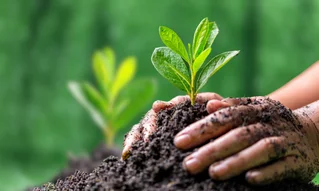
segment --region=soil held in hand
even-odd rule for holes
[[[58,181],[55,185],[50,184],[34,190],[79,190],[134,191],[229,191],[252,191],[254,190],[267,191],[271,190],[276,191],[307,191],[318,190],[310,184],[302,184],[295,181],[285,181],[262,187],[254,187],[246,183],[243,175],[237,177],[227,181],[221,182],[215,181],[210,178],[207,171],[195,176],[188,174],[182,167],[183,158],[189,155],[193,151],[182,151],[177,149],[173,143],[174,136],[185,127],[194,122],[207,116],[205,105],[195,104],[195,107],[191,106],[189,101],[174,108],[166,110],[160,112],[157,123],[158,127],[158,131],[151,136],[149,142],[138,141],[134,146],[133,151],[130,156],[125,162],[115,157],[110,157],[104,160],[104,162],[90,174],[79,171],[64,180]]]

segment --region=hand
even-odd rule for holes
[[[176,135],[174,142],[177,147],[181,149],[189,149],[204,144],[196,151],[184,159],[183,166],[187,170],[192,174],[196,174],[208,168],[209,166],[209,173],[212,178],[218,180],[225,180],[245,172],[247,182],[254,184],[266,184],[288,178],[297,178],[302,181],[311,181],[319,169],[319,132],[315,125],[306,114],[306,108],[292,111],[282,105],[278,102],[262,97],[251,98],[234,99],[230,98],[222,101],[230,105],[230,107],[221,109],[211,114],[205,118],[190,125]]]
[[[156,124],[157,116],[158,112],[164,109],[173,107],[176,105],[184,102],[190,100],[189,96],[177,96],[168,102],[160,101],[156,101],[153,105],[151,110],[147,112],[147,113],[140,123],[133,126],[130,132],[126,136],[124,142],[124,148],[122,154],[122,159],[126,159],[129,155],[132,146],[136,141],[141,140],[148,141],[149,136],[156,130]],[[196,102],[200,103],[204,103],[208,101],[207,105],[207,109],[209,113],[217,110],[217,108],[229,106],[228,103],[220,102],[223,98],[219,95],[214,93],[199,93],[196,98]]]

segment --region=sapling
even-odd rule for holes
[[[121,63],[115,72],[115,54],[111,48],[108,47],[100,51],[96,51],[93,56],[93,68],[97,82],[100,88],[96,88],[88,82],[78,83],[80,82],[69,82],[68,87],[72,94],[77,100],[90,114],[95,123],[101,128],[108,146],[112,146],[117,132],[128,124],[138,113],[142,108],[152,100],[156,90],[156,85],[154,80],[150,79],[141,79],[132,81],[136,71],[136,61],[135,57],[128,57]]]
[[[189,95],[192,105],[194,105],[196,98],[196,96],[201,88],[206,84],[209,78],[213,75],[230,60],[240,52],[238,51],[231,51],[222,53],[216,56],[209,61],[205,62],[211,51],[211,46],[218,34],[219,30],[215,22],[211,22],[205,17],[199,24],[195,31],[192,44],[188,43],[188,52],[181,38],[171,29],[164,26],[159,26],[159,34],[162,41],[168,47],[159,47],[154,50],[151,60],[154,66],[160,74],[174,85]]]

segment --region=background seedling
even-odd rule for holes
[[[132,81],[136,70],[136,59],[133,57],[128,57],[121,63],[115,72],[115,55],[112,49],[108,47],[100,51],[95,52],[93,56],[93,68],[100,91],[88,82],[78,83],[80,82],[69,82],[68,87],[72,94],[76,99],[90,114],[95,123],[101,128],[105,137],[107,145],[112,146],[117,132],[131,121],[141,109],[151,101],[156,91],[156,84],[154,80],[150,79],[141,79]]]
[[[216,56],[209,61],[204,63],[211,52],[211,46],[218,34],[219,30],[215,22],[211,22],[205,17],[199,24],[194,34],[192,46],[189,42],[188,45],[188,52],[180,37],[170,28],[163,26],[159,27],[159,33],[163,43],[168,47],[160,47],[155,49],[152,55],[152,63],[159,73],[174,85],[183,91],[185,91],[190,97],[192,105],[194,105],[197,93],[207,82],[209,78],[235,56],[240,52],[238,51],[231,51],[222,53]]]

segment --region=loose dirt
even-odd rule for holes
[[[106,159],[90,174],[79,171],[64,180],[60,180],[55,184],[49,184],[34,190],[38,191],[43,190],[87,190],[142,191],[237,191],[267,191],[271,190],[276,191],[311,191],[317,189],[311,185],[299,183],[293,180],[289,180],[266,186],[260,187],[250,186],[245,180],[243,174],[237,177],[223,182],[215,181],[211,179],[206,171],[196,176],[188,174],[182,167],[182,160],[194,150],[182,151],[176,148],[173,143],[174,136],[185,127],[194,122],[208,115],[206,111],[205,105],[196,104],[192,107],[189,101],[174,108],[166,110],[160,112],[157,123],[158,127],[158,131],[151,136],[149,142],[138,141],[134,146],[130,157],[125,162],[115,157],[110,157]],[[262,120],[270,120],[266,118]]]

